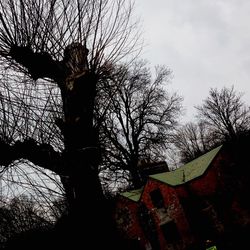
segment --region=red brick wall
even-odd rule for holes
[[[185,214],[179,201],[178,195],[177,194],[175,188],[169,186],[165,184],[155,180],[149,179],[146,185],[142,196],[141,201],[145,203],[148,208],[152,213],[158,225],[157,229],[158,229],[159,238],[161,246],[161,249],[165,249],[167,244],[167,243],[161,230],[159,223],[160,223],[156,210],[153,205],[150,195],[150,192],[154,190],[159,188],[163,196],[165,206],[166,206],[168,216],[174,221],[176,225],[180,235],[185,245],[193,240],[192,239],[190,232],[188,223],[186,219]]]
[[[141,247],[145,246],[148,242],[144,235],[139,223],[137,214],[138,208],[138,203],[128,199],[124,197],[119,197],[116,208],[115,219],[116,220],[118,229],[124,238],[135,240],[139,240]],[[122,222],[120,217],[121,215],[125,210],[125,218],[126,222]],[[129,214],[127,214],[127,211],[129,211]]]
[[[188,196],[187,188],[191,191],[198,196],[209,196],[214,194],[218,191],[216,190],[223,188],[224,184],[224,179],[223,170],[222,168],[229,164],[230,161],[224,151],[217,156],[216,157],[208,168],[203,175],[183,185],[176,186],[175,189],[178,194],[179,199],[180,198],[187,198]]]

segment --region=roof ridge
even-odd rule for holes
[[[222,147],[224,145],[221,145],[207,152],[193,160],[185,164],[178,168],[173,171],[167,172],[151,175],[149,176],[150,178],[158,180],[170,185],[174,186],[183,184],[200,176],[203,175],[206,170]]]

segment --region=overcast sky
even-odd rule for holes
[[[249,106],[250,102],[250,0],[135,0],[136,4],[136,10],[142,21],[144,32],[143,36],[146,44],[142,57],[148,59],[152,65],[162,64],[166,65],[172,69],[174,77],[170,86],[185,98],[183,104],[186,109],[185,121],[193,120],[195,112],[194,105],[200,105],[204,99],[208,96],[209,88],[214,87],[220,88],[234,85],[236,90],[244,93],[243,99]]]

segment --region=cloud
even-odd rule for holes
[[[174,78],[173,83],[177,91],[184,96],[185,100],[184,104],[189,112],[188,117],[191,118],[194,114],[193,106],[199,104],[208,94],[209,87],[215,87],[230,86],[234,84],[236,89],[242,92],[246,92],[246,100],[250,100],[250,72],[249,68],[250,64],[250,1],[246,0],[161,0],[154,1],[137,0],[137,11],[144,21],[145,39],[148,45],[145,50],[144,56],[148,58],[153,64],[165,64],[174,70]]]

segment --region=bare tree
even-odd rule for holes
[[[131,21],[133,6],[130,1],[120,0],[5,0],[0,2],[0,33],[1,83],[5,84],[5,88],[18,91],[29,79],[30,83],[37,87],[35,93],[31,91],[24,96],[28,101],[29,105],[21,101],[22,105],[10,106],[11,111],[5,104],[9,99],[14,100],[16,96],[9,96],[5,93],[1,100],[5,100],[2,104],[2,119],[7,122],[4,126],[0,140],[0,147],[4,154],[0,161],[1,166],[9,166],[18,159],[26,159],[41,167],[52,171],[60,176],[69,206],[69,225],[65,226],[68,230],[68,237],[61,237],[60,241],[77,246],[84,241],[85,245],[96,243],[95,237],[102,237],[104,242],[109,242],[107,214],[104,204],[104,198],[98,175],[98,168],[100,157],[98,127],[94,127],[94,109],[98,85],[101,81],[109,75],[110,66],[125,58],[129,54],[138,53],[138,35],[136,22]],[[59,95],[59,116],[54,112],[58,107],[47,105]],[[39,96],[46,108],[34,113],[31,107],[35,102],[38,108],[40,103]],[[89,229],[82,241],[82,233],[78,230],[84,226]],[[43,95],[43,89],[51,89],[51,95]],[[43,120],[39,116],[49,118],[49,122],[43,124]],[[37,92],[38,98],[32,99]],[[8,130],[9,122],[12,127]],[[43,129],[36,129],[41,125]]]
[[[123,181],[125,177],[137,188],[143,184],[139,165],[140,161],[146,160],[150,162],[165,160],[165,156],[167,148],[181,112],[181,102],[182,98],[175,93],[172,94],[168,93],[166,84],[171,77],[171,71],[165,67],[156,67],[155,76],[152,77],[150,71],[145,62],[141,61],[133,63],[130,68],[126,67],[119,67],[115,70],[114,75],[109,81],[109,88],[103,88],[102,96],[104,101],[99,104],[104,108],[105,118],[101,124],[103,155],[102,169],[109,169],[118,182]]]
[[[249,109],[243,102],[241,98],[242,94],[238,93],[233,86],[230,88],[223,87],[220,91],[216,89],[211,89],[209,93],[209,97],[205,99],[202,105],[197,107],[198,112],[198,116],[220,140],[232,140],[236,138],[238,134],[246,132],[250,127],[250,114]]]
[[[216,89],[211,89],[208,97],[204,100],[203,105],[196,107],[198,111],[197,119],[196,123],[192,122],[186,124],[180,127],[174,137],[173,141],[175,148],[180,154],[180,160],[182,163],[186,163],[204,153],[217,145],[221,144],[226,140],[232,140],[249,130],[249,122],[250,115],[249,111],[241,99],[242,95],[236,92],[233,86],[230,88],[224,88],[220,91]]]
[[[218,143],[219,143],[212,133],[204,122],[200,121],[197,122],[199,123],[190,122],[180,127],[177,131],[173,138],[174,150],[178,152],[181,164],[182,163],[186,163],[196,158],[209,150],[213,147]]]
[[[44,228],[45,229],[51,228],[53,224],[48,217],[45,218],[41,212],[32,199],[24,195],[12,198],[8,204],[0,205],[0,246],[5,244],[7,240],[16,235],[22,233],[26,231],[36,230]]]

